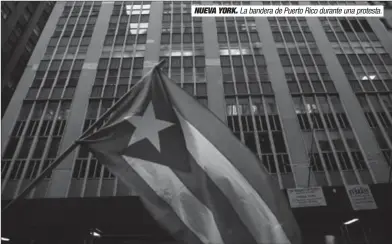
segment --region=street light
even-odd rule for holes
[[[344,225],[349,225],[353,223],[358,221],[360,219],[357,218],[355,218],[346,222],[344,222]]]
[[[95,237],[99,237],[97,238],[101,237],[101,231],[98,229],[94,229],[90,231],[90,235],[91,235]]]
[[[5,241],[6,242],[10,241],[10,239],[5,237],[1,237],[1,241]]]

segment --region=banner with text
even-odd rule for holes
[[[321,187],[312,187],[308,188],[293,188],[287,189],[289,201],[292,208],[306,207],[327,206],[327,205],[323,191]]]
[[[369,5],[354,5],[350,6],[330,5],[273,5],[269,6],[263,5],[243,5],[233,6],[211,5],[192,5],[192,16],[195,17],[266,17],[339,17],[384,17],[384,5],[371,6]]]
[[[348,185],[350,186],[346,186],[347,193],[351,203],[354,210],[364,210],[377,209],[377,206],[374,199],[371,191],[368,185]]]

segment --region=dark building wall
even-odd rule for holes
[[[360,36],[375,38],[363,45],[358,42],[333,42],[322,18],[292,18],[288,19],[266,18],[190,18],[190,3],[145,2],[57,2],[23,75],[2,123],[2,151],[3,155],[2,181],[2,193],[5,198],[13,197],[105,111],[160,59],[167,59],[167,66],[163,68],[181,87],[207,106],[232,129],[234,134],[261,159],[261,164],[279,181],[281,188],[301,187],[309,185],[327,186],[382,183],[387,180],[388,165],[384,152],[392,149],[392,143],[381,149],[380,145],[344,70],[338,61],[337,46],[358,48],[387,56],[392,53],[388,31],[378,18],[365,18],[373,31]],[[85,151],[78,150],[69,157],[32,193],[31,197],[123,196],[132,194]],[[392,121],[388,114],[383,120],[386,125]],[[390,95],[390,89],[386,87],[382,94]],[[354,34],[339,31],[338,36]],[[385,77],[383,82],[388,85],[390,78]],[[330,18],[332,24],[341,24]]]
[[[1,112],[3,116],[6,109],[22,75],[41,34],[54,5],[54,2],[27,2],[22,1],[18,2],[2,2],[1,6],[2,10],[2,36],[1,40],[2,46],[2,105]]]

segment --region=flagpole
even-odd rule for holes
[[[313,159],[312,161],[313,157],[313,144],[315,140],[315,136],[314,134],[315,130],[316,129],[312,128],[312,138],[310,150],[310,155],[309,157],[310,161],[308,165],[308,187],[310,186],[311,172],[313,164],[312,165]]]
[[[28,195],[37,185],[42,180],[55,168],[74,150],[80,145],[78,141],[85,137],[93,131],[102,122],[110,116],[115,109],[119,107],[119,106],[128,96],[131,93],[132,89],[131,89],[126,93],[110,108],[99,118],[76,140],[61,154],[36,178],[17,196],[6,205],[1,211],[3,213],[11,206],[16,202],[21,199]],[[150,72],[157,67],[160,69],[165,62],[165,60],[161,60],[158,64],[156,64]]]

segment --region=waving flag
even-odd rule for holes
[[[88,147],[101,163],[130,188],[137,193],[154,218],[176,238],[190,244],[300,244],[300,233],[287,201],[277,184],[259,164],[256,156],[232,134],[230,130],[212,113],[181,89],[156,67],[135,85],[128,98],[112,116],[103,128],[80,141],[81,144]]]

